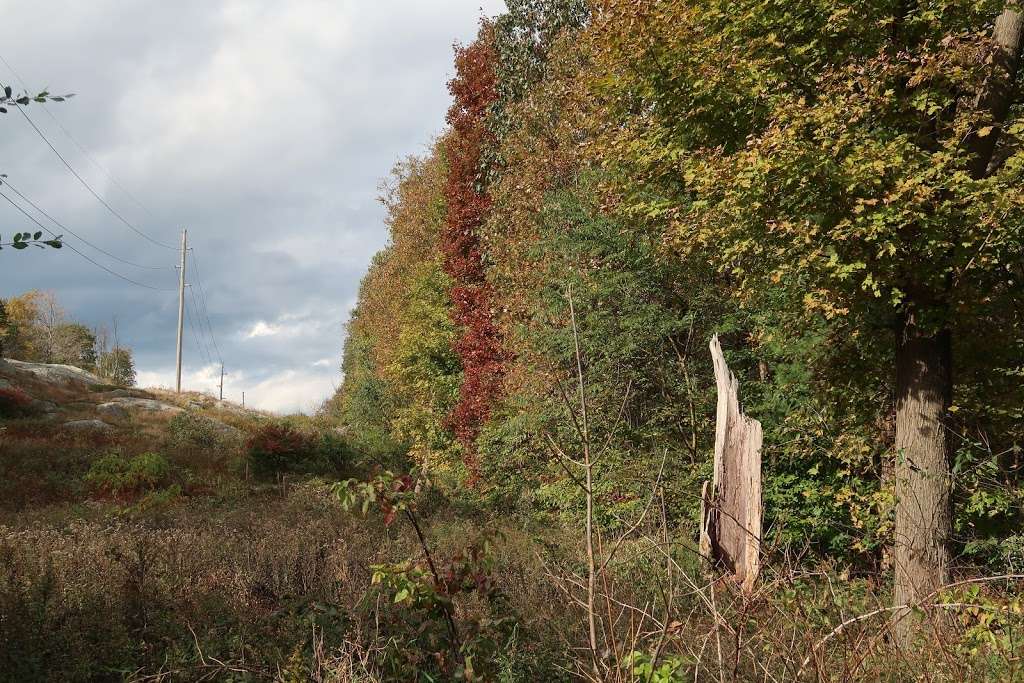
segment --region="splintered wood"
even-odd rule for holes
[[[702,555],[732,571],[734,578],[746,592],[752,591],[759,572],[759,556],[762,527],[761,490],[761,460],[762,430],[760,422],[743,415],[739,405],[737,380],[728,368],[716,334],[710,342],[717,388],[717,410],[713,481],[704,483],[702,492],[700,548]]]

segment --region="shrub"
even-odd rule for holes
[[[0,388],[0,418],[26,417],[32,415],[35,411],[33,408],[33,399],[23,391],[17,388]]]
[[[341,470],[351,465],[356,458],[356,452],[345,438],[339,434],[322,432],[318,435],[315,447],[316,465],[322,469],[334,471]]]
[[[94,461],[85,476],[85,481],[97,491],[107,495],[120,496],[147,491],[153,491],[167,484],[171,474],[171,465],[162,455],[150,452],[128,458],[119,453],[110,453]]]
[[[169,421],[168,426],[171,436],[171,441],[177,446],[191,446],[205,448],[211,448],[220,444],[221,434],[218,430],[215,421],[191,411],[186,411],[177,414]]]
[[[247,445],[247,457],[254,473],[258,476],[265,476],[276,473],[296,469],[316,456],[316,448],[312,439],[301,431],[282,423],[269,422],[262,425],[249,439]]]

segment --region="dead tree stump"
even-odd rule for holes
[[[762,429],[760,422],[742,414],[738,399],[738,381],[728,368],[716,334],[710,342],[717,388],[717,407],[713,481],[704,483],[702,491],[700,549],[703,556],[732,572],[735,580],[748,593],[752,591],[759,572],[759,558],[762,527],[761,461]]]

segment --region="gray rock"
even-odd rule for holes
[[[104,392],[103,395],[106,398],[129,398],[136,397],[135,393],[131,390],[125,389],[117,389],[108,392]]]
[[[183,409],[177,406],[152,399],[148,399],[124,397],[113,400],[103,405],[109,405],[114,404],[128,410],[137,410],[149,412],[161,412],[174,414],[184,412]]]
[[[98,419],[92,419],[88,420],[77,420],[64,423],[64,429],[71,431],[99,431],[103,432],[112,430],[112,426]]]
[[[104,383],[100,378],[89,372],[73,366],[56,364],[33,363],[7,359],[6,364],[17,370],[31,373],[44,381],[59,384],[66,384],[74,382],[79,382],[91,386],[100,385]]]
[[[96,409],[98,414],[111,418],[119,420],[123,420],[129,417],[128,412],[122,404],[115,402],[106,402],[98,405]]]
[[[218,400],[213,404],[216,408],[239,415],[251,415],[253,412],[234,403],[224,400]]]
[[[59,410],[58,406],[54,403],[50,401],[35,399],[32,403],[32,408],[36,411],[42,413],[50,414],[58,412]]]
[[[245,434],[237,428],[214,419],[210,419],[211,427],[223,437],[233,439],[241,439]]]

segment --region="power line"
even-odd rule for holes
[[[112,207],[91,187],[54,146],[26,112],[21,104],[13,104],[37,134],[79,182],[113,215],[131,230],[152,243],[167,249],[174,250],[177,248],[161,242],[152,237],[131,223]]]
[[[154,270],[173,270],[173,266],[148,266],[132,262],[117,256],[94,244],[69,228],[51,216],[23,194],[7,180],[3,180],[0,184],[6,185],[13,192],[25,202],[31,206],[42,215],[65,232],[72,235],[87,245],[113,259],[127,265],[143,269]]]
[[[63,133],[79,150],[86,159],[95,167],[102,172],[107,179],[138,206],[153,218],[155,218],[150,210],[130,192],[120,184],[114,176],[90,154],[86,148],[78,141],[46,104],[42,102],[40,106]],[[0,60],[15,77],[26,91],[31,90],[26,82],[1,54]]]
[[[132,284],[154,291],[176,291],[172,288],[159,288],[139,282],[123,275],[99,263],[69,244],[64,243],[62,244],[89,262],[98,267],[106,272]],[[4,193],[0,191],[0,196],[26,217],[40,228],[56,238],[58,235],[41,223]]]
[[[208,345],[205,340],[205,332],[203,328],[201,318],[199,317],[198,306],[193,286],[189,285],[189,292],[192,304],[192,309],[194,316],[194,326],[197,325],[199,332],[199,340],[202,344],[207,363],[212,363],[213,361]]]
[[[214,349],[219,360],[223,363],[223,359],[219,350],[212,327],[209,314],[208,305],[197,256],[197,252],[193,248],[193,263],[196,275],[196,279],[199,285],[203,312],[209,334],[210,339],[213,344]]]
[[[192,294],[192,303],[190,304],[188,299],[186,299],[186,319],[194,341],[198,350],[202,352],[208,365],[212,363],[208,350],[205,345],[201,343],[200,338],[197,334],[194,320],[197,318],[194,307],[194,294]],[[189,288],[190,295],[193,291]]]

